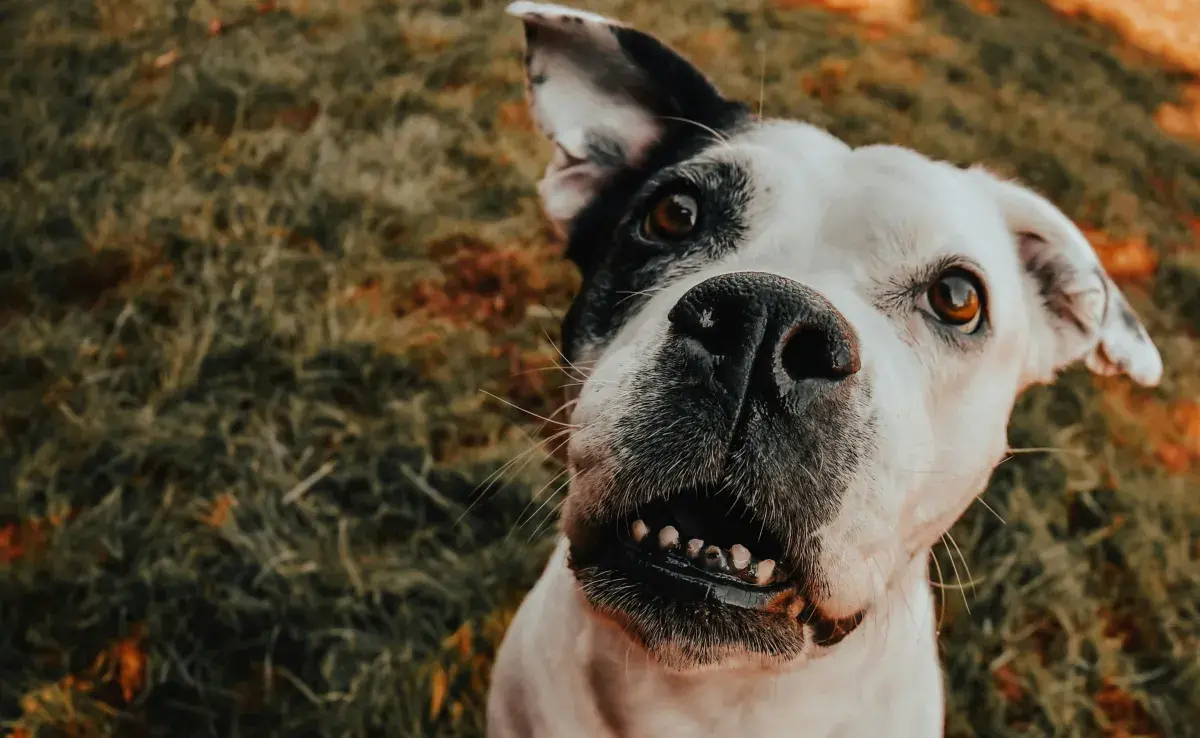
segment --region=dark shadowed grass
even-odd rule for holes
[[[504,403],[546,416],[558,407],[567,377],[555,370],[557,324],[577,282],[538,215],[533,186],[547,155],[521,108],[520,31],[496,2],[313,1],[288,3],[0,2],[0,697],[0,718],[15,735],[480,735],[488,668],[506,622],[547,555],[561,478],[553,440],[522,456],[558,429]],[[946,580],[942,637],[953,735],[1192,736],[1200,716],[1200,429],[1187,430],[1199,391],[1200,253],[1186,217],[1200,213],[1200,149],[1159,132],[1153,112],[1179,97],[1184,76],[1130,57],[1106,31],[1062,22],[1032,0],[1012,0],[988,17],[950,0],[930,0],[919,23],[883,37],[820,9],[783,10],[751,0],[671,2],[671,9],[607,0],[589,5],[661,34],[705,66],[730,93],[765,109],[822,124],[854,144],[891,140],[958,162],[981,161],[1041,188],[1079,222],[1121,238],[1144,235],[1160,259],[1157,274],[1126,288],[1163,350],[1169,372],[1161,390],[1144,393],[1076,371],[1023,399],[1010,432],[1012,446],[1055,450],[1018,454],[1000,466],[984,501],[971,509],[938,559]]]

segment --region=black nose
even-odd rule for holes
[[[738,272],[713,277],[688,290],[669,313],[669,320],[696,373],[709,375],[740,407],[750,395],[771,395],[798,409],[796,401],[814,396],[813,390],[833,384],[860,371],[858,340],[851,326],[827,299],[808,287],[778,275],[755,272]]]

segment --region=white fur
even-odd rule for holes
[[[1052,204],[1017,184],[1003,182],[981,170],[963,170],[899,147],[877,146],[854,149],[823,131],[801,123],[774,121],[755,126],[703,155],[738,163],[752,179],[747,232],[738,247],[718,262],[682,263],[612,340],[590,350],[595,362],[570,420],[579,428],[569,441],[570,504],[585,509],[604,492],[619,461],[610,455],[613,427],[639,400],[632,387],[666,334],[667,313],[688,289],[717,274],[761,270],[796,280],[824,295],[853,327],[860,340],[862,367],[878,422],[874,455],[859,467],[836,517],[819,531],[820,573],[829,584],[820,597],[823,612],[836,618],[867,609],[865,622],[841,643],[771,667],[710,669],[693,674],[668,670],[588,608],[566,564],[563,544],[520,610],[499,656],[489,708],[490,736],[613,736],[612,710],[619,711],[622,738],[742,735],[925,738],[942,734],[942,694],[927,568],[930,548],[981,492],[1005,451],[1008,416],[1020,392],[1081,358],[1098,371],[1121,370],[1148,385],[1162,377],[1162,361],[1142,327],[1116,318],[1123,301],[1078,229]],[[976,263],[986,287],[990,336],[965,352],[945,345],[919,310],[885,311],[878,306],[879,292],[914,268],[951,254]],[[1053,258],[1077,268],[1071,322],[1045,309],[1028,265]],[[513,12],[539,23],[575,12],[518,2]],[[543,107],[541,117],[585,126],[591,118]],[[568,133],[552,121],[547,132],[562,146]],[[571,193],[581,208],[596,182]],[[649,144],[658,129],[644,126],[638,134]],[[587,14],[589,33],[605,20]],[[546,190],[560,186],[552,170]]]

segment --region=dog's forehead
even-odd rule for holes
[[[854,149],[824,131],[809,125],[786,121],[771,121],[739,132],[704,152],[703,159],[733,162],[744,170],[755,192],[750,212],[751,227],[767,234],[782,253],[803,251],[805,242],[812,246],[808,267],[841,268],[853,264],[876,278],[888,278],[897,268],[922,266],[942,258],[959,257],[975,262],[1001,289],[1017,280],[1020,265],[1000,211],[988,192],[963,170],[905,148],[880,145]]]

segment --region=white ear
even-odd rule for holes
[[[548,216],[564,231],[617,171],[639,165],[676,118],[702,119],[723,106],[725,100],[697,69],[652,37],[597,15],[560,6],[523,1],[512,3],[506,11],[524,21],[526,44],[527,94],[534,122],[557,147],[538,190]]]
[[[1018,184],[1000,180],[978,167],[971,171],[983,177],[988,187],[992,187],[1028,274],[1042,302],[1047,322],[1036,329],[1035,356],[1031,357],[1031,370],[1036,382],[1050,379],[1057,370],[1082,358],[1091,371],[1105,376],[1123,372],[1142,385],[1156,386],[1164,373],[1161,356],[1142,324],[1115,283],[1107,275],[1091,245],[1078,227],[1047,199]]]

